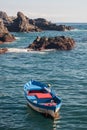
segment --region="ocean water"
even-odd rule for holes
[[[10,48],[10,52],[0,55],[0,130],[87,130],[87,24],[75,24],[71,23],[73,24],[68,24],[66,25],[71,25],[76,28],[75,30],[71,31],[62,32],[54,31],[32,32],[28,33],[13,33],[16,37],[16,41],[12,42],[14,43],[0,45],[0,47],[5,47]],[[51,119],[52,118],[47,118],[40,114],[34,111],[30,108],[27,105],[26,100],[24,96],[23,88],[24,84],[30,80],[32,79],[37,80],[42,82],[45,83],[50,83],[52,87],[58,96],[61,97],[62,101],[62,105],[59,114],[59,118],[55,120]],[[27,52],[24,50],[28,45],[32,43],[34,39],[38,36],[62,36],[60,35],[68,36],[74,39],[76,43],[75,47],[73,50],[67,51],[57,51],[37,52]]]

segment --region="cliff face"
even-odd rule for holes
[[[75,43],[75,41],[71,38],[63,36],[59,36],[57,37],[49,37],[51,38],[43,37],[37,37],[32,44],[28,46],[29,49],[36,50],[36,51],[41,50],[51,49],[62,50],[70,50],[74,47]]]

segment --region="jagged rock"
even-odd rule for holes
[[[0,11],[0,18],[3,19],[3,23],[6,25],[12,22],[12,19],[8,16],[6,12]]]
[[[63,31],[75,29],[70,26],[61,25],[57,25],[50,22],[45,19],[41,18],[37,18],[39,19],[36,19],[32,22],[34,22],[34,26],[35,25],[41,29],[44,30],[50,30]]]
[[[29,19],[29,23],[35,26],[35,20],[31,19]]]
[[[7,48],[0,48],[0,54],[6,53],[8,50]]]
[[[44,37],[40,37],[42,38],[38,37],[36,38],[32,44],[28,46],[29,49],[36,50],[36,51],[39,50],[51,49],[62,50],[70,50],[74,47],[75,43],[75,41],[71,38],[63,36],[60,36],[56,37],[49,37],[51,38]]]
[[[14,36],[12,34],[8,33],[3,33],[5,34],[0,35],[0,42],[4,43],[5,42],[11,42],[15,40]]]
[[[4,20],[0,19],[0,34],[7,33],[8,33],[8,31],[6,27],[4,26],[3,21]]]
[[[12,32],[24,32],[35,31],[39,31],[39,28],[29,23],[29,18],[25,16],[22,12],[18,12],[17,14],[17,18],[13,20],[13,22],[11,24],[7,26],[8,30]]]
[[[11,34],[9,33],[7,29],[4,25],[2,19],[0,19],[0,44],[6,42],[11,42],[15,40],[15,37]]]
[[[25,32],[34,31],[49,30],[63,31],[70,30],[74,29],[74,28],[70,26],[60,25],[55,24],[50,22],[43,18],[39,18],[32,20],[34,19],[30,19],[23,14],[22,12],[18,12],[17,15],[17,17],[10,17],[4,12],[0,11],[0,18],[2,18],[5,26],[7,27],[8,31],[13,32]]]

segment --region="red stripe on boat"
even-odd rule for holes
[[[52,98],[51,94],[49,93],[36,93],[35,96],[36,94],[37,98]]]
[[[52,98],[51,94],[49,93],[28,93],[29,96],[37,96],[37,98]]]

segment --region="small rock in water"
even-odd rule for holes
[[[64,50],[71,50],[75,45],[75,41],[71,38],[63,36],[58,36],[56,37],[48,37],[50,38],[46,37],[37,37],[32,44],[28,46],[29,49],[36,50],[36,51],[49,49]]]
[[[0,48],[0,54],[6,53],[8,50],[7,48]]]

